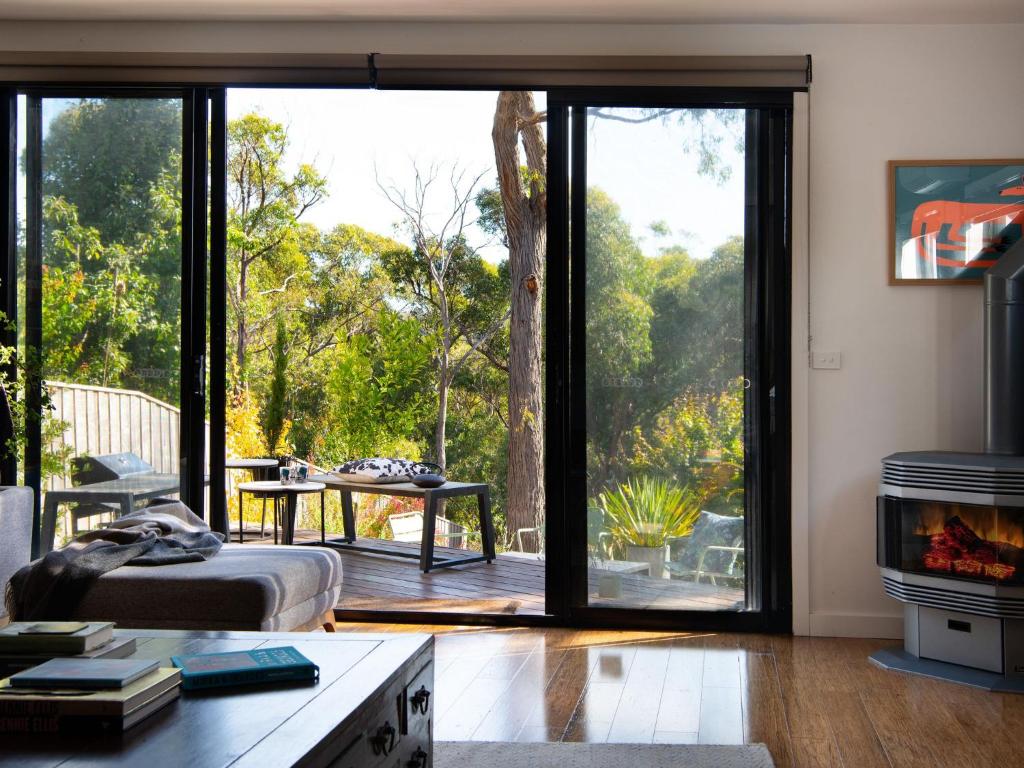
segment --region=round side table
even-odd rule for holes
[[[321,498],[321,542],[325,539],[324,524],[324,491],[326,486],[319,482],[294,482],[290,484],[283,484],[278,481],[252,481],[238,485],[240,508],[244,492],[258,497],[274,499],[275,518],[274,523],[274,543],[278,544],[277,519],[278,499],[285,499],[285,514],[283,522],[282,543],[292,545],[294,536],[297,499],[300,494],[319,493]]]

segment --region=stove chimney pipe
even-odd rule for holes
[[[1024,239],[1020,239],[984,274],[985,314],[985,451],[991,454],[1024,455]]]

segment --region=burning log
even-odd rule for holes
[[[924,566],[929,570],[949,572],[968,577],[987,577],[1002,581],[1010,579],[1024,562],[1024,550],[1006,542],[991,542],[980,537],[958,516],[954,516],[946,522],[941,533],[928,535],[929,549],[923,556]]]
[[[965,551],[973,551],[985,542],[972,529],[963,522],[959,516],[954,516],[947,521],[944,527],[943,533],[950,542]]]

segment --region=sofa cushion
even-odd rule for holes
[[[74,618],[112,621],[126,627],[255,629],[280,625],[277,619],[294,608],[340,595],[342,568],[340,555],[331,549],[303,546],[240,545],[226,544],[217,555],[206,561],[154,567],[124,566],[105,574],[94,583],[79,603]]]

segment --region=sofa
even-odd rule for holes
[[[61,618],[113,622],[124,628],[217,630],[300,631],[323,627],[333,630],[333,609],[341,594],[342,564],[339,553],[323,547],[225,544],[213,558],[200,562],[160,566],[124,566],[104,574],[89,588],[72,616]],[[0,546],[0,583],[5,588],[12,574],[29,562],[32,518],[32,491],[26,488],[0,487],[0,527],[4,534]]]

